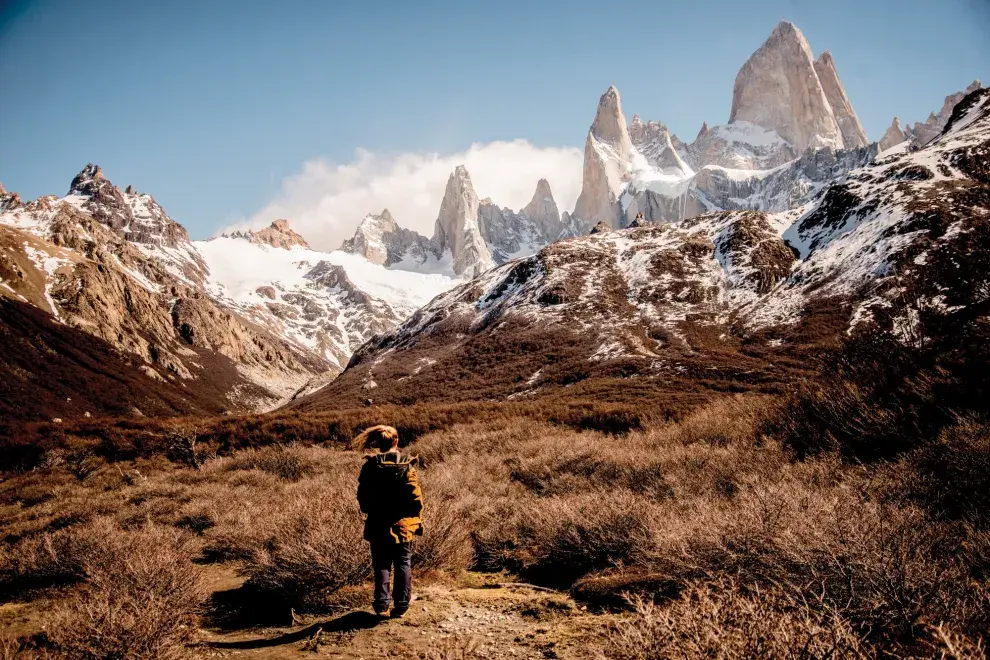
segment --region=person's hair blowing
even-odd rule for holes
[[[366,429],[353,439],[352,443],[352,447],[357,450],[373,448],[386,450],[390,448],[398,442],[398,433],[397,429],[391,426],[383,425],[377,425]]]

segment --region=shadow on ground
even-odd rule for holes
[[[312,637],[320,628],[324,633],[347,632],[374,627],[380,623],[381,618],[369,612],[353,611],[336,618],[321,622],[271,638],[264,638],[223,642],[209,642],[203,645],[212,648],[237,649],[253,649],[273,647],[300,641]]]

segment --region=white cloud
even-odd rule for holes
[[[388,208],[401,226],[431,237],[448,177],[457,165],[465,164],[480,198],[491,197],[496,204],[518,210],[530,201],[540,178],[547,178],[560,211],[571,211],[580,192],[583,153],[577,148],[540,148],[522,140],[471,145],[467,151],[450,155],[409,153],[397,155],[379,155],[363,149],[356,150],[354,161],[344,165],[316,159],[305,163],[301,172],[283,179],[281,192],[263,208],[246,220],[224,230],[263,227],[278,218],[284,218],[317,249],[337,249],[343,239],[351,237],[357,225],[367,214]]]

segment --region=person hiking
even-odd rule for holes
[[[370,448],[376,452],[366,457],[359,475],[357,497],[361,512],[365,515],[364,538],[369,542],[375,583],[373,608],[380,617],[390,613],[391,618],[401,618],[409,608],[411,596],[411,559],[414,537],[422,534],[423,499],[415,465],[417,458],[398,452],[398,431],[390,426],[379,425],[366,429],[354,439],[354,446],[358,449]],[[394,581],[394,589],[390,590],[390,576]]]

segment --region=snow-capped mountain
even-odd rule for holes
[[[150,196],[115,187],[95,165],[89,165],[74,179],[69,194],[62,198],[47,196],[25,204],[13,194],[4,194],[0,219],[0,238],[6,248],[0,253],[0,295],[18,302],[29,303],[52,315],[57,323],[89,333],[136,361],[136,367],[150,380],[169,383],[226,401],[229,411],[271,406],[329,366],[309,352],[244,320],[204,294],[209,268],[183,228],[171,219]],[[26,388],[32,375],[20,374]]]
[[[242,235],[220,237],[192,244],[208,266],[207,291],[214,300],[273,333],[309,350],[328,362],[334,372],[343,369],[354,350],[375,334],[390,330],[439,293],[453,287],[458,281],[444,275],[391,270],[360,256],[342,251],[320,252],[303,245],[280,247]]]
[[[375,338],[355,354],[347,370],[324,390],[292,404],[306,410],[360,400],[373,386],[377,402],[440,398],[501,400],[546,395],[573,387],[572,394],[619,375],[680,391],[747,383],[754,387],[787,379],[795,361],[863,323],[881,318],[908,291],[918,292],[918,305],[956,304],[972,288],[960,313],[987,313],[986,275],[966,266],[967,257],[983,263],[990,246],[990,93],[981,88],[966,96],[953,110],[942,133],[919,151],[904,148],[851,171],[808,206],[784,212],[722,211],[657,225],[596,233],[551,244],[532,256],[511,261],[435,298],[396,330]],[[913,321],[909,313],[885,321],[909,334]]]
[[[283,219],[260,231],[234,233],[209,241],[191,242],[185,229],[166,214],[151,196],[115,186],[91,163],[75,177],[66,197],[47,196],[25,204],[16,194],[0,191],[0,296],[32,305],[51,315],[56,323],[87,332],[135,361],[135,369],[153,382],[177,385],[202,400],[226,402],[213,410],[247,410],[270,407],[313,380],[340,372],[354,350],[375,333],[389,330],[435,295],[457,283],[444,275],[397,272],[346,252],[315,252]]]
[[[879,149],[869,141],[842,86],[831,54],[827,50],[815,60],[808,42],[797,27],[783,20],[739,71],[734,86],[729,123],[712,127],[705,123],[692,143],[683,143],[660,121],[643,122],[637,114],[627,128],[618,91],[613,86],[602,96],[586,142],[583,187],[574,215],[585,228],[604,221],[614,228],[626,226],[641,212],[647,221],[676,221],[714,210],[750,209],[777,212],[805,204],[832,180],[870,161]]]
[[[27,203],[0,188],[0,295],[21,321],[0,328],[25,348],[14,367],[0,361],[0,372],[25,393],[41,378],[22,366],[57,351],[39,349],[30,336],[45,337],[44,346],[84,345],[135,391],[167,393],[133,400],[152,411],[233,411],[266,408],[292,397],[302,406],[361,398],[380,385],[376,399],[407,401],[432,395],[459,398],[522,397],[614,374],[666,380],[687,391],[714,381],[779,382],[781,364],[804,364],[798,353],[863,321],[881,318],[900,279],[926,270],[931,253],[979,235],[969,225],[986,217],[987,93],[978,83],[946,98],[943,108],[923,123],[902,127],[897,118],[879,143],[869,143],[827,50],[816,59],[800,30],[783,21],[736,75],[728,124],[702,127],[692,142],[683,142],[660,121],[626,120],[617,88],[602,94],[585,142],[582,189],[573,213],[561,212],[545,178],[538,181],[531,201],[518,212],[478,196],[467,169],[457,166],[448,179],[430,238],[401,227],[388,210],[366,216],[338,251],[316,251],[282,218],[257,231],[240,231],[195,243],[150,195],[116,187],[91,163],[74,178],[65,197],[46,196]],[[110,382],[88,364],[77,372],[79,381]],[[454,395],[443,384],[450,373],[463,385]],[[50,387],[48,411],[63,405]],[[95,342],[79,342],[77,332],[87,333]],[[38,320],[28,304],[50,316]],[[338,381],[324,387],[350,363]]]

